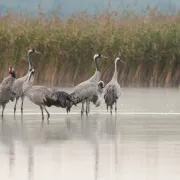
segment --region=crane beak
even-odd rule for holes
[[[101,57],[107,59],[107,57],[102,55]]]
[[[40,54],[41,54],[41,53],[35,50],[35,53]]]
[[[124,61],[120,60],[123,64],[124,64]]]

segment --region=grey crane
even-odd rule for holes
[[[71,97],[73,98],[76,103],[82,103],[81,114],[85,113],[84,112],[84,103],[86,103],[86,114],[87,116],[90,110],[90,103],[93,99],[94,94],[95,95],[97,96],[99,92],[98,89],[98,82],[100,78],[100,69],[98,65],[98,59],[103,58],[108,58],[100,54],[95,54],[94,57],[93,57],[96,68],[96,70],[93,76],[89,79],[81,83],[75,87],[72,93],[70,93]],[[71,103],[68,107],[67,105],[67,112],[70,112],[70,107],[71,109],[72,105]]]
[[[4,79],[0,85],[0,106],[2,106],[2,112],[1,116],[3,117],[4,111],[6,105],[10,100],[13,101],[14,99],[14,93],[12,91],[12,86],[15,80],[16,76],[14,69],[11,67],[9,67],[9,73],[10,75]]]
[[[29,63],[28,73],[24,76],[15,80],[15,81],[12,88],[13,92],[17,95],[15,95],[16,102],[15,100],[14,111],[14,116],[16,112],[16,106],[19,99],[20,97],[21,99],[21,113],[23,113],[23,105],[24,99],[25,97],[22,89],[23,83],[27,80],[29,73],[32,68],[32,64],[31,55],[36,53],[38,54],[42,54],[34,49],[30,49],[28,52],[28,65]]]
[[[91,100],[86,102],[86,112],[90,112],[90,106],[89,105],[91,101],[96,107],[97,107],[101,105],[101,97],[103,93],[104,83],[103,81],[99,81],[97,85],[98,85],[98,89],[97,90],[93,96]],[[85,110],[84,109],[84,103],[82,103],[82,107],[81,112],[82,115]]]
[[[117,112],[117,102],[121,94],[121,89],[119,84],[117,80],[118,73],[117,70],[117,63],[120,59],[120,62],[125,63],[119,58],[121,57],[116,57],[115,62],[115,67],[114,74],[110,82],[105,86],[104,91],[104,97],[107,109],[108,112],[108,108],[110,105],[110,111],[112,115],[112,111],[114,103],[115,103],[115,112]]]
[[[92,82],[96,82],[98,84],[98,88],[97,90],[90,101],[86,101],[86,113],[87,115],[90,111],[90,102],[94,102],[93,103],[96,107],[100,106],[101,103],[100,98],[102,94],[104,86],[104,82],[102,81],[100,81],[101,71],[100,73],[100,68],[99,68],[97,60],[101,57],[106,58],[108,57],[103,56],[100,54],[95,54],[93,58],[95,63],[96,68],[95,72],[93,76],[87,80],[86,81]],[[82,102],[81,114],[83,114],[85,110],[84,107],[85,102]]]
[[[45,110],[47,114],[47,120],[49,120],[50,115],[46,108],[47,107],[55,106],[58,107],[66,108],[66,104],[69,100],[70,101],[75,105],[76,105],[69,94],[65,92],[57,90],[58,89],[49,88],[45,86],[33,86],[34,76],[34,69],[31,69],[27,79],[23,85],[23,87],[22,87],[24,95],[28,97],[29,100],[40,107],[42,115],[42,120],[44,120],[44,117],[43,110]]]

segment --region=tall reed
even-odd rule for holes
[[[0,79],[7,75],[7,69],[9,65],[13,65],[17,72],[18,77],[23,76],[27,71],[27,52],[29,48],[34,47],[43,54],[42,55],[33,57],[33,62],[36,72],[36,83],[40,84],[55,85],[74,85],[90,77],[94,72],[94,65],[92,57],[96,52],[108,56],[108,60],[101,60],[102,79],[106,82],[110,80],[114,70],[114,59],[117,55],[121,55],[126,64],[119,64],[119,82],[124,86],[178,86],[180,77],[180,12],[176,16],[160,13],[155,9],[153,9],[144,15],[140,15],[133,13],[123,15],[118,12],[110,12],[107,10],[101,13],[97,12],[91,16],[84,12],[78,13],[62,19],[55,12],[51,17],[47,18],[45,14],[39,13],[39,17],[30,17],[22,13],[9,12],[5,15],[0,14],[0,62],[1,64]]]

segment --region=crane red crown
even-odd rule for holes
[[[10,65],[9,69],[9,73],[12,73],[13,71],[13,69]]]

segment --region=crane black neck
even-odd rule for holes
[[[30,79],[33,78],[34,72],[30,72],[28,80],[28,81],[32,80]]]
[[[16,73],[13,71],[11,74],[12,77],[15,78],[16,78]]]

